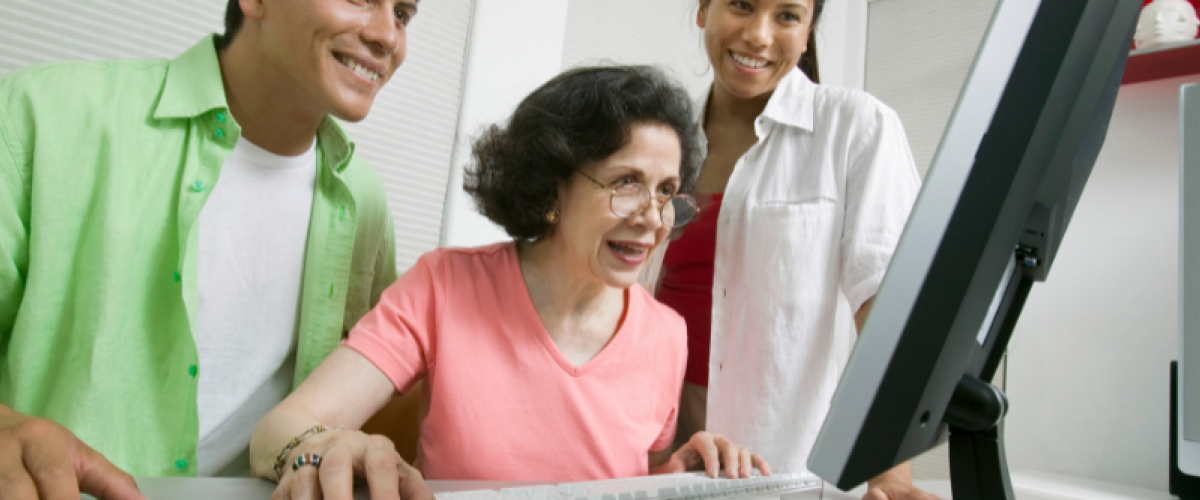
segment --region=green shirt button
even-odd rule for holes
[[[175,466],[178,470],[182,471],[187,469],[188,463],[185,459],[179,459],[175,461]]]
[[[191,365],[188,369],[188,372],[190,376],[195,377],[199,368],[195,365]]]
[[[217,138],[221,138],[225,137],[225,132],[223,128],[217,128],[214,133]]]
[[[226,121],[226,114],[223,112],[219,112],[216,114],[216,118],[217,122],[221,122],[222,123]]]
[[[192,186],[191,186],[193,191],[198,192],[204,191],[203,190],[206,184],[201,180],[197,180],[193,182]]]
[[[178,271],[174,271],[176,272],[173,272],[173,279],[176,283],[181,281],[181,275]]]

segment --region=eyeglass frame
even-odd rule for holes
[[[610,211],[616,216],[623,219],[628,219],[645,212],[655,199],[664,195],[654,195],[651,190],[641,183],[632,183],[614,187],[607,185],[578,168],[574,170],[602,189],[609,190],[610,194]],[[669,196],[659,204],[658,210],[660,222],[665,226],[673,230],[679,229],[696,220],[701,211],[699,204],[695,198],[688,194],[675,193]],[[647,193],[648,197],[638,209],[626,216],[619,215],[613,206],[618,187],[633,185],[635,184]],[[694,209],[695,214],[685,222],[677,226],[666,224],[663,212],[672,199],[677,197],[681,198]]]

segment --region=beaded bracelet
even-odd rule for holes
[[[319,424],[308,429],[291,439],[282,449],[275,461],[273,468],[277,475],[277,479],[281,479],[283,474],[287,456],[300,442],[309,437],[331,430],[343,430],[345,426],[329,427]]]

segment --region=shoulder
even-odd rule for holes
[[[836,120],[841,123],[848,123],[858,130],[875,130],[883,126],[899,122],[898,116],[894,110],[871,94],[857,89],[826,85],[815,85],[814,105],[818,128],[824,122]]]
[[[672,308],[658,301],[644,288],[639,284],[635,284],[629,288],[629,299],[631,305],[635,304],[639,311],[637,319],[642,322],[644,328],[654,334],[656,338],[668,343],[673,347],[677,346],[686,352],[687,336],[687,328],[683,317]]]
[[[154,59],[121,59],[115,60],[88,62],[51,62],[35,64],[10,73],[0,78],[0,94],[6,99],[16,96],[53,99],[57,101],[94,97],[111,99],[115,95],[127,95],[131,89],[160,88],[164,80],[170,61]],[[157,98],[156,91],[148,97]]]
[[[373,167],[361,158],[359,154],[355,153],[350,157],[349,162],[342,174],[343,179],[353,195],[358,210],[360,214],[366,211],[387,213],[387,204],[386,191],[381,179]]]
[[[507,276],[512,266],[517,265],[515,245],[512,241],[477,247],[443,247],[425,253],[420,258],[417,265],[427,267],[432,272],[448,278],[455,276],[483,279],[488,276],[495,277]]]

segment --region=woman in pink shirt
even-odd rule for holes
[[[396,453],[390,440],[355,431],[394,395],[423,377],[427,380],[417,468],[429,479],[530,481],[579,481],[681,471],[703,463],[709,475],[748,476],[754,466],[769,474],[766,462],[725,438],[700,432],[672,455],[671,449],[686,358],[686,325],[677,313],[655,301],[636,281],[649,252],[697,214],[696,203],[688,194],[697,177],[699,152],[690,100],[683,90],[650,67],[578,68],[556,77],[523,100],[505,127],[491,126],[475,143],[465,186],[484,215],[504,228],[515,241],[477,248],[435,250],[425,255],[382,295],[378,306],[360,321],[345,341],[303,384],[259,423],[250,445],[255,474],[279,482],[276,498],[347,498],[354,474],[367,476],[373,498],[424,497],[429,493]]]

